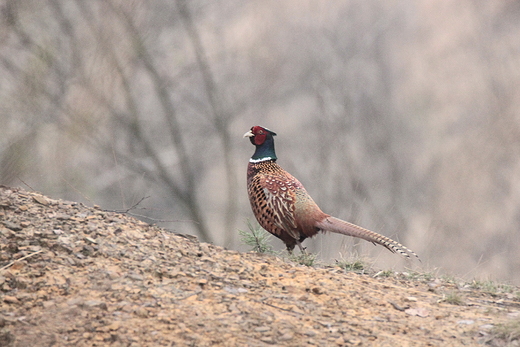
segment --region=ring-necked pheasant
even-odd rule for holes
[[[414,252],[392,239],[350,223],[323,213],[298,180],[279,166],[276,162],[277,158],[275,153],[274,140],[275,133],[264,127],[254,126],[243,137],[248,137],[256,149],[249,162],[247,176],[247,185],[249,198],[254,215],[263,228],[283,241],[290,253],[297,244],[303,253],[305,249],[300,245],[306,238],[312,237],[321,231],[328,231],[360,238],[385,247],[392,252],[396,252],[408,258],[412,255],[418,257]]]

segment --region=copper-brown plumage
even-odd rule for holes
[[[414,252],[397,242],[387,237],[331,216],[321,211],[300,182],[276,163],[277,159],[274,148],[274,139],[275,133],[264,127],[255,126],[243,136],[249,137],[251,142],[256,148],[255,152],[249,162],[247,174],[247,185],[249,198],[254,215],[263,228],[283,241],[290,252],[297,244],[303,252],[301,244],[307,237],[312,237],[321,231],[328,231],[361,238],[370,242],[384,246],[392,252],[396,252],[408,258],[412,255],[417,256]]]

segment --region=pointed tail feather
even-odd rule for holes
[[[331,216],[328,216],[315,225],[322,230],[360,238],[385,247],[393,253],[398,253],[409,259],[411,254],[412,255],[418,258],[417,254],[399,243],[389,238],[369,230],[356,225]]]

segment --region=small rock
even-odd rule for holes
[[[275,341],[271,338],[273,337],[262,337],[260,340],[265,343],[270,344],[275,344]]]
[[[107,275],[109,279],[114,280],[120,277],[120,276],[117,272],[111,271],[107,271]]]
[[[361,346],[363,344],[362,340],[361,340],[357,338],[349,338],[348,340],[344,339],[345,342],[348,343],[349,346]]]
[[[25,263],[21,262],[22,261],[18,261],[14,263],[10,268],[12,270],[20,270],[25,267]]]
[[[72,217],[66,214],[60,213],[58,213],[55,218],[59,220],[70,220],[71,218]]]
[[[479,326],[479,329],[486,330],[490,330],[494,328],[494,325],[492,324],[487,324]]]
[[[22,229],[22,228],[19,224],[8,221],[5,221],[3,222],[4,226],[13,231],[21,231]]]
[[[2,235],[6,237],[10,237],[15,234],[10,230],[6,228],[2,228],[4,227],[0,228],[0,235]]]
[[[48,300],[50,301],[44,301],[42,304],[45,309],[49,308],[53,306],[55,306],[56,303],[52,300]]]
[[[94,307],[98,307],[104,310],[107,310],[107,306],[105,302],[97,300],[88,300],[83,303],[85,305],[83,306]]]
[[[90,237],[85,237],[84,240],[88,242],[93,244],[97,244],[97,241]]]
[[[410,309],[406,309],[404,312],[411,316],[418,316],[424,318],[429,316],[429,312],[427,309],[423,308],[408,308]]]
[[[85,245],[82,247],[82,251],[84,255],[91,255],[95,253],[95,249],[91,246],[87,245]]]
[[[391,301],[388,302],[397,310],[400,311],[404,311],[408,308],[410,308],[408,307],[410,306],[404,307],[400,305],[395,302]]]
[[[266,332],[271,330],[271,328],[267,326],[262,326],[255,328],[255,331],[258,332]]]
[[[248,291],[248,290],[244,288],[240,288],[230,287],[226,286],[225,288],[224,286],[224,290],[228,292],[229,293],[234,294],[243,293],[247,293]]]
[[[129,313],[134,311],[134,310],[133,306],[127,303],[127,304],[121,307],[121,310],[125,312],[129,312]]]
[[[461,320],[457,322],[457,324],[466,325],[470,325],[474,324],[474,321],[472,320]]]
[[[143,279],[144,279],[142,275],[134,273],[130,273],[126,276],[129,278],[137,281],[143,281]]]
[[[145,308],[141,307],[137,309],[136,308],[135,313],[136,315],[142,318],[147,318],[148,316],[148,312]]]
[[[281,341],[287,341],[293,339],[294,335],[291,333],[286,333],[279,337],[280,342]]]
[[[318,287],[314,287],[311,289],[312,293],[319,295],[323,294],[324,292],[322,288]]]
[[[107,330],[112,331],[118,330],[121,326],[121,322],[117,321],[114,322],[110,324],[111,325],[106,326]]]
[[[101,326],[96,329],[96,331],[106,332],[119,330],[118,329],[121,327],[121,322],[119,322],[117,321],[110,324]]]
[[[325,327],[330,329],[330,328],[333,324],[333,322],[327,321],[318,321],[318,323]]]
[[[33,200],[38,203],[42,205],[47,206],[49,204],[48,200],[44,197],[39,195],[35,195],[34,197],[33,195]]]
[[[16,297],[12,296],[4,296],[3,301],[10,304],[14,304],[19,303],[19,301]]]
[[[68,306],[79,306],[83,304],[84,303],[84,299],[83,299],[79,297],[71,299],[66,302]]]

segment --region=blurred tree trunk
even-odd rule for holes
[[[214,126],[215,133],[220,137],[224,162],[226,180],[226,190],[225,227],[226,235],[224,244],[229,245],[233,243],[235,233],[234,229],[238,207],[237,204],[237,191],[238,181],[235,171],[236,164],[235,159],[235,152],[231,144],[229,129],[232,119],[232,115],[230,111],[226,110],[212,71],[209,61],[196,26],[194,23],[186,0],[177,0],[177,6],[187,32],[192,42],[194,48],[197,64],[203,79],[205,89],[210,106],[212,119]]]
[[[51,196],[96,203],[111,209],[132,206],[144,196],[152,196],[140,204],[140,215],[162,221],[161,226],[199,235],[202,239],[234,248],[234,231],[243,219],[252,217],[245,191],[245,165],[254,148],[238,137],[254,123],[267,126],[278,132],[277,151],[282,165],[300,179],[323,210],[401,240],[427,260],[452,271],[478,272],[517,279],[518,261],[514,251],[520,244],[516,236],[520,221],[519,98],[520,82],[520,7],[517,2],[450,0],[440,4],[434,0],[373,2],[293,0],[218,0],[132,1],[110,0],[5,0],[0,7],[0,184],[26,184]],[[351,251],[352,247],[330,235],[314,239],[322,257],[337,257],[339,252]],[[361,244],[359,248],[385,261],[393,256]]]

